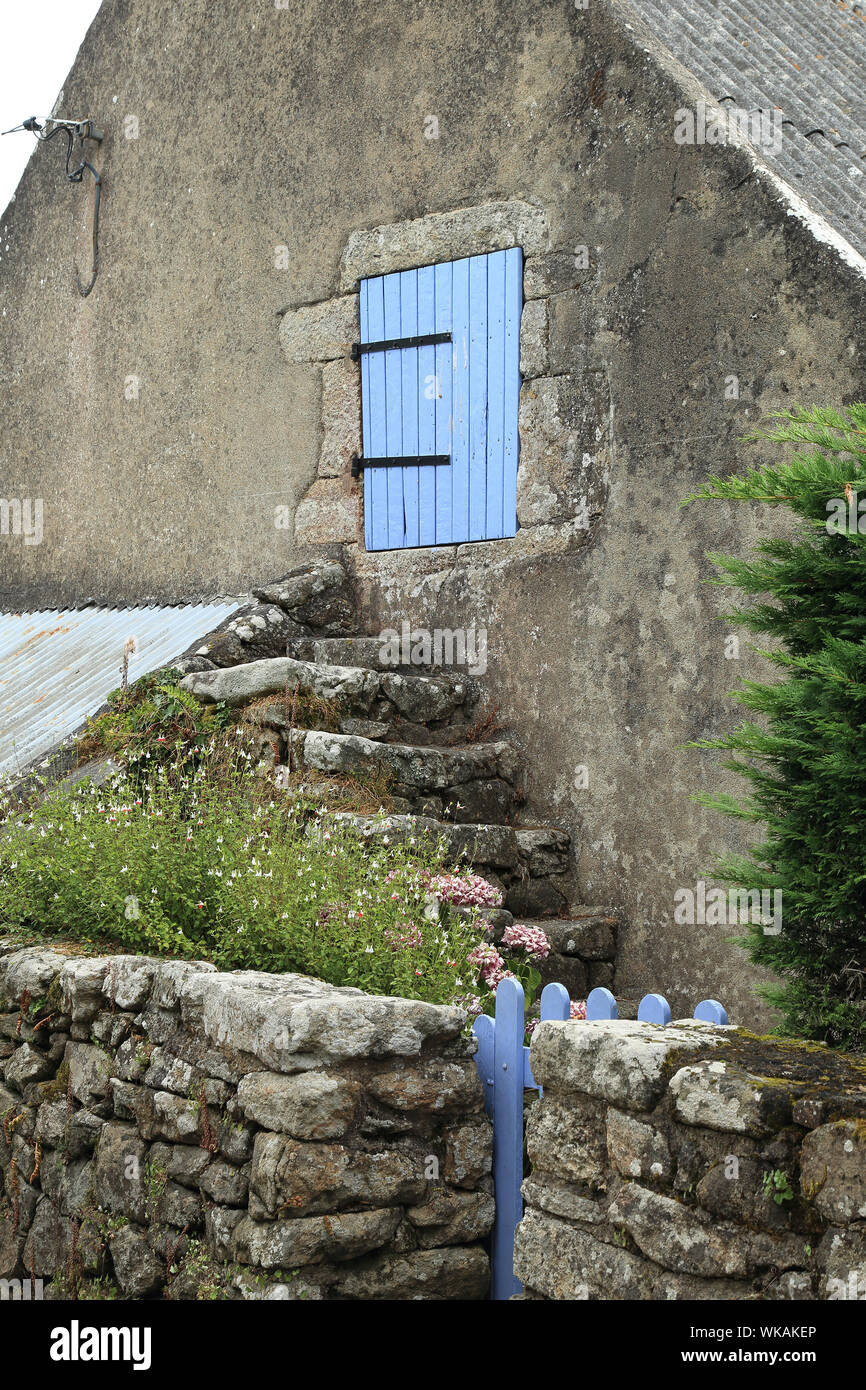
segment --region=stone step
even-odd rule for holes
[[[425,674],[430,668],[426,666],[414,666],[410,664],[395,664],[389,657],[381,638],[374,636],[313,638],[308,642],[309,659],[322,664],[341,665],[352,665],[383,672],[396,670],[418,674]]]
[[[478,743],[447,747],[424,747],[378,742],[361,736],[295,729],[291,735],[295,763],[331,776],[388,775],[389,793],[404,800],[411,811],[463,823],[507,821],[511,816],[519,799],[519,760],[516,750],[506,742]]]
[[[379,636],[297,638],[291,645],[291,654],[324,664],[353,665],[381,671],[398,671],[417,674],[430,673],[441,675],[447,674],[464,678],[480,673],[474,669],[475,660],[456,660],[461,653],[444,644],[437,654],[435,646],[431,649],[429,661],[417,659],[419,649],[408,644],[391,643]],[[477,655],[486,657],[486,649],[477,653],[470,647],[470,659]]]
[[[355,599],[351,579],[340,564],[327,562],[302,565],[266,587],[253,590],[254,603],[244,605],[222,626],[199,641],[172,665],[186,672],[201,671],[284,655],[288,645],[296,638],[313,639],[317,636],[346,634],[355,627]]]
[[[443,840],[447,863],[471,867],[503,890],[505,907],[509,916],[538,915],[561,912],[567,900],[562,878],[569,870],[571,838],[567,833],[554,827],[521,827],[484,823],[456,823],[412,814],[365,816],[350,812],[333,813],[333,820],[354,826],[365,840],[373,842],[386,839],[393,844],[426,837],[433,841]]]
[[[564,956],[579,957],[586,961],[613,961],[616,955],[617,931],[620,925],[620,914],[613,908],[589,906],[571,909],[569,919],[550,923],[545,928],[554,952]]]
[[[478,694],[473,681],[458,675],[429,676],[376,671],[362,666],[343,666],[279,657],[187,674],[180,684],[204,703],[222,702],[234,708],[275,696],[271,704],[257,710],[260,723],[285,733],[287,725],[286,688],[300,696],[329,702],[343,732],[396,742],[425,744],[458,741],[464,733]],[[310,722],[302,710],[296,721],[302,725]]]

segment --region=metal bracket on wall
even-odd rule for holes
[[[451,454],[435,454],[433,455],[397,456],[363,457],[353,455],[351,461],[351,477],[358,478],[364,468],[393,467],[436,466],[451,464]]]
[[[355,361],[359,360],[361,355],[375,352],[426,346],[453,341],[451,331],[391,339],[365,343],[353,343],[351,349],[351,359]]]

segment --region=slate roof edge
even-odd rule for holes
[[[774,171],[761,163],[755,151],[749,146],[756,175],[772,186],[773,191],[786,206],[788,216],[797,219],[816,240],[830,247],[844,263],[854,270],[860,280],[866,281],[866,260],[825,217],[814,210],[805,198]]]
[[[807,200],[778,174],[761,161],[758,151],[735,130],[713,148],[733,151],[746,159],[764,192],[773,202],[784,207],[787,216],[796,219],[818,244],[830,249],[838,263],[852,271],[860,282],[866,282],[866,258],[851,245],[841,232],[810,206]],[[628,0],[590,0],[593,6],[608,16],[615,30],[635,50],[642,53],[684,97],[684,104],[693,104],[699,99],[705,103],[707,111],[724,119],[725,111],[698,76],[677,58],[629,5]]]

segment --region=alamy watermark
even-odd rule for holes
[[[674,923],[693,925],[697,924],[738,926],[752,924],[762,926],[764,935],[779,935],[782,929],[782,890],[708,888],[703,880],[698,880],[694,888],[677,888],[674,897]]]
[[[829,535],[850,533],[861,534],[866,533],[866,495],[860,497],[850,483],[844,488],[844,498],[832,498],[827,501],[825,508],[828,514],[824,527]]]
[[[44,1297],[43,1279],[39,1278],[1,1278],[0,1283],[0,1301],[41,1301]]]
[[[849,1270],[847,1278],[833,1277],[828,1277],[826,1284],[827,1299],[831,1301],[847,1300],[866,1301],[866,1278],[861,1270]]]
[[[450,629],[413,629],[408,621],[403,620],[399,633],[396,629],[385,629],[379,635],[380,646],[379,658],[384,666],[465,666],[469,674],[475,676],[485,675],[487,668],[487,629],[474,627]]]
[[[152,1359],[152,1331],[150,1327],[128,1326],[81,1326],[79,1320],[73,1318],[68,1326],[58,1326],[52,1329],[49,1356],[54,1362],[89,1361],[130,1362],[134,1371],[149,1370]]]
[[[737,139],[744,140],[759,148],[778,154],[782,147],[782,112],[780,108],[748,110],[732,106],[726,108],[708,107],[705,101],[699,100],[694,108],[680,108],[674,112],[674,142],[680,145],[724,144]]]
[[[8,536],[23,537],[24,544],[32,546],[41,544],[43,537],[43,498],[34,499],[0,498],[0,536]]]

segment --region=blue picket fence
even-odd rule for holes
[[[532,1076],[529,1047],[524,1044],[525,1006],[523,987],[516,979],[506,978],[497,986],[495,1019],[482,1014],[472,1027],[478,1043],[475,1061],[484,1089],[485,1108],[493,1123],[494,1139],[493,1171],[496,1207],[491,1250],[491,1300],[504,1301],[523,1289],[513,1270],[513,1252],[515,1232],[522,1215],[524,1089],[541,1090]],[[540,1004],[541,1021],[564,1021],[570,1018],[570,996],[562,984],[552,982],[543,989]],[[617,1002],[607,988],[596,988],[589,994],[586,1007],[586,1022],[618,1018]],[[640,1001],[637,1020],[662,1025],[671,1023],[671,1009],[663,995],[647,994]],[[693,1018],[718,1024],[728,1023],[727,1012],[717,1000],[707,999],[696,1005]]]

